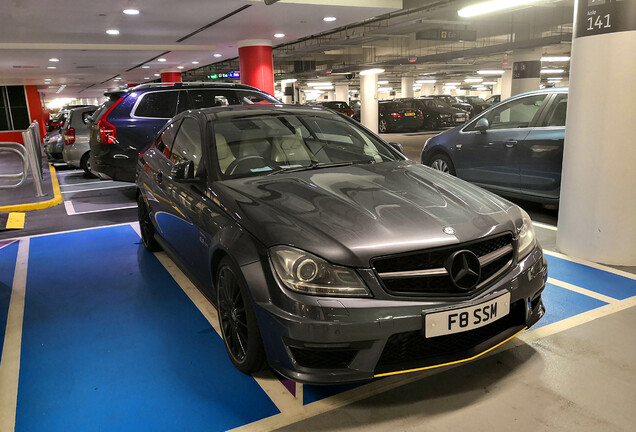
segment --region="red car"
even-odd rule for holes
[[[321,102],[320,105],[346,115],[353,118],[354,112],[346,102],[342,101],[327,101],[325,102]]]

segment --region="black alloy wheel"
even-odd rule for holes
[[[379,122],[379,131],[380,133],[384,133],[388,132],[388,126],[386,120],[382,119]]]
[[[138,217],[142,241],[146,249],[151,252],[156,252],[162,249],[154,236],[155,232],[155,229],[152,223],[148,209],[142,193],[139,193],[137,201],[138,203]]]
[[[94,175],[91,171],[90,152],[86,152],[82,157],[80,163],[80,168],[84,170],[85,174],[85,177],[90,178],[94,178],[98,177]]]
[[[434,169],[455,176],[456,174],[455,168],[452,162],[449,157],[445,154],[441,153],[437,153],[430,158],[428,165]]]
[[[246,374],[250,374],[262,370],[267,362],[260,333],[256,319],[246,287],[240,276],[239,271],[233,262],[229,257],[224,257],[219,264],[216,274],[216,289],[218,317],[224,343],[230,359],[237,369]]]

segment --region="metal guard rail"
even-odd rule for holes
[[[26,149],[23,145],[13,142],[0,142],[0,152],[8,152],[17,154],[21,158],[22,166],[22,172],[15,174],[0,174],[0,179],[20,179],[18,183],[7,185],[0,185],[0,189],[12,189],[20,187],[27,180],[28,162],[28,158]]]
[[[42,164],[42,146],[38,122],[34,121],[22,134],[24,145],[12,142],[8,142],[0,143],[0,151],[15,153],[19,155],[22,161],[22,173],[18,174],[0,174],[0,179],[14,179],[18,178],[21,180],[16,184],[0,186],[0,189],[11,189],[19,187],[26,181],[28,169],[30,166],[37,197],[41,197],[46,195],[43,191],[42,183],[43,179]]]

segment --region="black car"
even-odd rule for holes
[[[412,131],[416,131],[421,129],[423,121],[423,113],[418,109],[412,108],[398,101],[381,101],[379,104],[379,119],[378,128],[380,133],[384,133],[401,130]]]
[[[318,104],[319,105],[331,109],[345,115],[349,117],[353,117],[355,113],[353,109],[349,106],[347,102],[341,101],[325,101]]]
[[[427,98],[431,98],[443,101],[450,106],[456,108],[463,110],[470,114],[471,118],[474,114],[474,110],[473,107],[470,103],[459,100],[457,97],[449,95],[428,95]]]
[[[140,85],[126,91],[107,93],[108,100],[98,109],[91,120],[90,147],[91,171],[100,178],[132,182],[135,178],[135,162],[139,153],[149,146],[157,133],[170,118],[183,111],[207,107],[262,103],[281,103],[277,99],[253,87],[240,84],[214,83],[161,83]]]
[[[493,95],[486,99],[485,102],[491,104],[489,105],[493,105],[500,102],[501,100],[501,95],[497,94],[495,95]]]
[[[479,357],[537,322],[545,313],[541,295],[547,278],[547,265],[527,214],[515,205],[466,182],[406,159],[402,154],[351,119],[324,108],[287,105],[253,105],[185,111],[167,123],[150,148],[138,158],[136,187],[142,243],[150,250],[164,249],[217,308],[220,329],[230,361],[243,373],[254,373],[268,364],[282,375],[301,382],[331,384],[364,380],[467,361]]]
[[[491,104],[487,102],[483,99],[477,96],[473,96],[469,95],[470,96],[456,96],[456,98],[468,103],[472,106],[472,114],[473,116],[483,111],[491,106]]]
[[[423,115],[423,129],[438,130],[443,127],[452,126],[462,124],[468,120],[469,116],[464,110],[452,107],[439,99],[429,98],[402,98],[397,100],[403,104],[412,108],[420,110]]]

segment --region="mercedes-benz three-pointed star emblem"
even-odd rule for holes
[[[474,288],[479,282],[481,275],[481,266],[478,257],[472,252],[468,250],[460,250],[452,254],[447,258],[445,267],[454,285],[461,290],[468,291]]]

